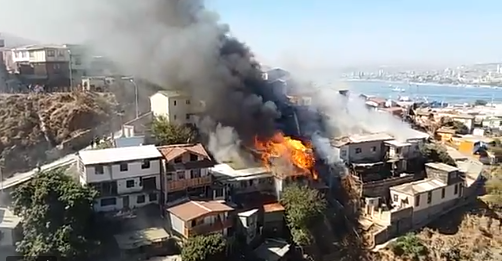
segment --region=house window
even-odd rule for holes
[[[184,171],[181,171],[177,172],[177,178],[178,180],[182,180],[185,179],[185,173]]]
[[[430,204],[432,200],[432,192],[431,191],[429,192],[428,193],[427,203]]]
[[[399,197],[397,196],[399,195],[395,194],[393,196],[393,200],[394,202],[398,202]]]
[[[362,152],[362,149],[360,148],[356,148],[355,151],[356,154],[358,154]]]
[[[420,204],[420,195],[416,195],[415,198],[415,205],[417,208]]]
[[[157,201],[158,199],[158,197],[156,193],[150,193],[149,196],[149,202]]]
[[[442,199],[445,198],[445,188],[442,188],[441,193],[441,197]]]
[[[182,157],[180,156],[174,159],[174,163],[181,163],[182,161]]]
[[[113,198],[105,198],[100,200],[100,204],[101,206],[105,206],[116,205],[116,199],[115,197]]]
[[[347,153],[347,151],[345,150],[341,150],[340,153],[341,158],[342,157],[346,157]]]
[[[171,173],[167,173],[166,176],[166,180],[169,181],[173,180],[173,174]]]
[[[145,203],[145,195],[138,195],[137,198],[137,202],[138,204]]]
[[[175,99],[173,102],[174,107],[175,106],[177,105],[177,101]]]
[[[55,55],[55,51],[53,50],[48,50],[46,51],[47,57],[54,57]]]
[[[246,188],[248,184],[247,183],[246,181],[240,181],[240,187],[242,188]]]
[[[173,116],[174,121],[175,120],[177,119],[177,115],[175,113]]]
[[[126,183],[126,187],[129,188],[134,187],[134,180],[127,180]]]
[[[126,163],[120,163],[120,170],[121,172],[128,171],[128,164]]]
[[[454,195],[457,195],[458,193],[458,185],[457,183],[454,187]]]
[[[95,167],[94,165],[95,173],[95,174],[100,175],[104,174],[104,169],[102,165],[96,165]]]
[[[189,105],[190,105],[190,100],[186,100],[186,104]]]
[[[200,178],[201,176],[201,170],[199,169],[194,169],[192,170],[191,171],[191,177],[192,179],[196,178]]]
[[[223,188],[219,188],[214,190],[215,192],[215,198],[220,198],[224,196],[224,190]]]
[[[190,154],[190,161],[198,161],[198,156],[194,154]]]
[[[35,56],[34,52],[29,52],[29,57],[31,58],[35,58]]]
[[[142,169],[146,169],[150,168],[150,160],[143,160],[141,167]]]
[[[190,114],[186,114],[186,120],[190,120]]]
[[[377,150],[376,146],[372,146],[371,148],[371,152],[376,152],[376,148]]]

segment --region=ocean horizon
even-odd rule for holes
[[[436,84],[414,83],[410,83],[382,81],[347,80],[343,82],[349,87],[348,89],[355,92],[384,98],[395,99],[406,96],[414,100],[419,100],[443,102],[453,104],[473,103],[477,100],[483,100],[489,103],[502,104],[502,87],[485,87],[463,86]],[[403,89],[399,92],[393,89]]]

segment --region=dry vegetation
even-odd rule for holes
[[[374,260],[420,260],[443,261],[454,260],[465,261],[463,260],[491,261],[501,260],[502,242],[501,217],[488,209],[479,201],[478,206],[470,211],[470,213],[462,213],[463,210],[456,211],[442,218],[429,227],[422,230],[416,234],[408,234],[398,239],[389,245],[385,250],[375,253]]]
[[[0,129],[0,151],[4,168],[4,178],[15,172],[28,170],[45,161],[57,158],[74,150],[86,147],[93,138],[108,134],[112,126],[110,119],[116,118],[117,106],[114,95],[77,92],[72,93],[32,94],[0,95],[0,118],[2,122]]]

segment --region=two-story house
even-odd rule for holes
[[[360,135],[354,135],[340,139],[332,141],[332,145],[340,149],[340,158],[348,164],[366,162],[364,163],[378,162],[383,160],[384,156],[384,141],[393,140],[394,138],[388,134],[382,133],[374,133],[376,134]]]
[[[11,50],[12,54],[12,63],[15,64],[15,70],[26,83],[41,84],[45,84],[49,86],[66,86],[75,85],[80,82],[81,78],[85,73],[82,61],[85,51],[83,47],[78,45],[31,45],[15,48]]]
[[[171,233],[176,234],[184,239],[194,236],[201,235],[205,235],[215,233],[221,233],[225,236],[227,236],[228,230],[233,224],[232,218],[229,215],[234,209],[221,201],[187,201],[167,209],[167,226]]]
[[[196,101],[192,99],[190,95],[181,91],[167,91],[160,91],[151,96],[150,99],[151,110],[155,117],[162,116],[167,118],[169,122],[178,124],[182,125],[187,124],[194,124],[196,120],[194,116],[203,111],[204,107],[204,103],[200,101]]]
[[[443,163],[426,163],[427,178],[426,179],[394,186],[390,188],[391,198],[394,206],[398,208],[403,208],[412,207],[413,211],[413,223],[418,224],[437,217],[441,213],[446,211],[455,206],[463,194],[463,178],[458,168],[447,165]]]
[[[165,199],[165,203],[169,204],[182,198],[193,196],[204,198],[211,198],[211,192],[212,178],[207,169],[214,166],[214,162],[208,154],[202,144],[179,144],[157,147],[163,157],[162,163],[163,171],[162,180]]]
[[[150,204],[159,203],[161,185],[160,183],[161,159],[162,155],[154,145],[148,145],[94,150],[85,150],[78,153],[78,163],[79,177],[81,184],[95,188],[99,193],[99,197],[93,208],[98,212],[115,211],[140,207]]]

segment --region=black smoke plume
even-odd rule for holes
[[[110,0],[96,17],[93,32],[95,46],[104,51],[128,72],[168,89],[186,91],[196,100],[202,100],[206,108],[204,118],[198,126],[201,131],[211,136],[209,147],[214,153],[218,151],[234,151],[238,142],[251,143],[255,136],[266,138],[276,131],[275,121],[281,114],[278,109],[282,101],[269,83],[262,78],[262,70],[248,47],[230,35],[228,26],[220,23],[216,14],[205,9],[203,0],[154,0],[144,1],[128,0],[116,1]]]

